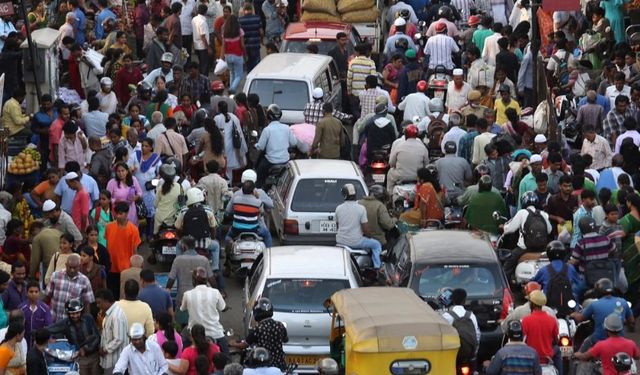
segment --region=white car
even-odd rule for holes
[[[243,296],[245,335],[255,324],[252,313],[253,306],[258,299],[264,297],[269,298],[273,306],[274,312],[273,318],[286,324],[289,340],[284,347],[288,363],[298,363],[298,373],[315,373],[314,366],[317,360],[330,354],[329,339],[331,316],[322,304],[337,291],[348,288],[356,288],[362,285],[357,266],[353,261],[348,250],[340,247],[320,246],[284,246],[268,249],[257,260],[250,275],[245,281]]]

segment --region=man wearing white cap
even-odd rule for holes
[[[118,101],[116,95],[112,90],[113,86],[113,82],[111,78],[107,77],[103,77],[100,81],[101,90],[96,96],[100,101],[100,110],[105,113],[109,115],[116,112],[117,108]]]
[[[388,38],[386,42],[385,47],[383,52],[386,58],[386,61],[390,61],[392,56],[397,53],[403,53],[406,51],[404,49],[400,50],[397,45],[404,43],[400,40],[406,41],[407,47],[417,51],[415,44],[411,38],[405,34],[406,27],[406,23],[405,18],[399,17],[394,21],[394,25],[396,29],[396,33]]]
[[[521,206],[520,197],[525,193],[529,191],[535,191],[537,188],[536,177],[542,170],[542,158],[539,154],[535,154],[530,157],[529,166],[531,172],[522,178],[520,182],[519,187],[517,199],[518,205],[518,209],[525,208]]]
[[[58,207],[54,201],[50,200],[46,200],[43,204],[42,212],[46,220],[43,224],[47,227],[58,229],[60,232],[71,234],[74,238],[76,246],[82,242],[82,235],[78,228],[73,221],[72,217]],[[67,183],[62,181],[59,183]]]
[[[144,80],[146,82],[154,88],[157,77],[162,76],[165,78],[167,84],[173,81],[173,72],[172,68],[173,62],[174,57],[172,53],[167,52],[162,55],[161,60],[161,67],[155,69],[150,72]]]
[[[545,154],[544,156],[543,150],[544,151],[546,147],[547,139],[545,135],[543,134],[537,134],[534,139],[534,152],[541,155],[544,159]]]
[[[317,87],[313,89],[312,94],[313,99],[312,102],[306,104],[303,112],[305,120],[304,119],[305,123],[309,124],[316,125],[319,120],[323,117],[323,112],[322,107],[324,103],[324,93],[323,88]],[[350,118],[351,116],[335,109],[334,108],[333,115],[339,120],[343,121]]]
[[[463,69],[453,69],[453,80],[448,83],[446,96],[446,106],[449,112],[453,110],[460,110],[466,104],[468,95],[472,88],[468,83],[464,81],[463,73]]]

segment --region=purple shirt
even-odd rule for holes
[[[18,309],[23,302],[27,301],[27,289],[26,282],[22,282],[22,291],[19,291],[13,279],[9,281],[7,289],[2,293],[2,299],[3,305],[5,310],[9,311],[13,310]]]
[[[35,310],[32,310],[29,302],[27,301],[19,307],[23,312],[25,317],[25,339],[30,348],[32,345],[32,333],[38,330],[38,329],[46,327],[52,324],[52,318],[50,308],[43,302],[38,300]]]

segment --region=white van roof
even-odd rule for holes
[[[321,68],[331,62],[332,58],[328,56],[316,54],[296,53],[273,53],[263,58],[257,66],[249,73],[247,81],[257,76],[261,78],[279,78],[277,79],[290,78],[292,79],[301,78],[309,79],[312,83],[316,72]]]

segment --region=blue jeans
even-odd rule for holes
[[[381,261],[380,256],[382,249],[381,243],[377,240],[370,238],[365,237],[353,248],[362,249],[371,249],[372,253],[372,259],[374,267],[377,269],[381,267]]]
[[[244,57],[230,54],[225,54],[225,61],[227,62],[228,68],[230,72],[230,82],[229,93],[235,93],[240,82],[243,76],[244,70]]]

